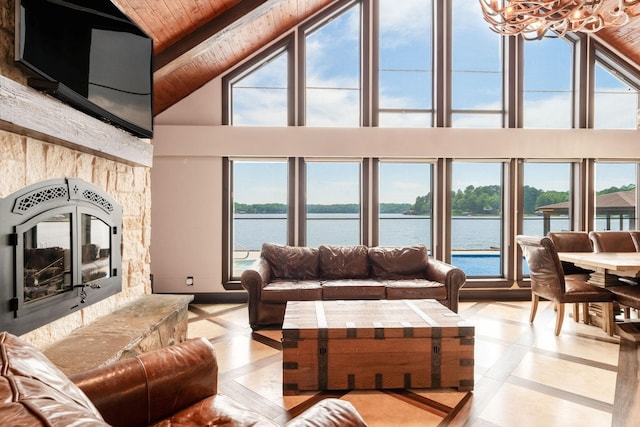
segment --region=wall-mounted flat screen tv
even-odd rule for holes
[[[29,78],[29,86],[48,92],[76,108],[124,129],[137,136],[149,138],[153,136],[153,72],[152,68],[153,40],[109,0],[16,0],[16,61],[35,73],[36,78]]]

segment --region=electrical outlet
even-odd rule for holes
[[[186,285],[188,286],[192,286],[194,285],[194,281],[193,276],[187,276],[186,281]]]

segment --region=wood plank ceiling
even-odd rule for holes
[[[337,0],[111,0],[117,5],[154,39],[154,114],[160,113],[293,28],[306,19]],[[594,37],[629,59],[640,70],[640,17],[635,17],[626,26],[601,30]]]

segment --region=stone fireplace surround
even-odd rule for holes
[[[0,198],[4,198],[17,190],[41,181],[70,177],[83,180],[105,191],[122,207],[122,291],[104,300],[22,335],[24,339],[41,350],[67,336],[73,331],[126,306],[137,298],[151,294],[149,246],[150,242],[151,211],[150,170],[153,150],[149,141],[140,139],[73,109],[16,81],[0,75]],[[0,62],[0,72],[5,75],[5,70]]]

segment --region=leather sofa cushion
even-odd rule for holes
[[[430,299],[447,300],[447,290],[443,284],[438,282],[422,279],[404,280],[400,279],[396,280],[385,281],[386,289],[386,299]]]
[[[367,247],[363,245],[351,246],[338,246],[322,245],[318,248],[319,252],[320,272],[322,279],[361,279],[369,277],[369,268],[368,251]]]
[[[372,274],[374,277],[382,279],[402,279],[425,278],[428,259],[428,253],[427,248],[423,245],[413,245],[415,246],[397,247],[372,247],[368,249],[369,258],[371,262]]]
[[[40,352],[24,341],[6,332],[1,332],[0,337],[0,361],[2,365],[0,376],[0,425],[45,425],[65,427],[70,425],[95,426],[104,427],[108,425],[88,397]]]
[[[289,281],[291,280],[277,280],[270,283],[263,288],[261,298],[263,302],[285,303],[291,300],[322,300],[322,290],[321,283],[317,280]]]
[[[323,282],[322,289],[322,297],[326,300],[349,299],[385,299],[385,283],[374,280],[344,279],[346,280],[332,280]]]
[[[319,276],[319,256],[317,248],[303,247],[298,247],[268,243],[263,243],[261,255],[267,260],[271,267],[273,280],[279,279],[300,280],[317,279]]]

